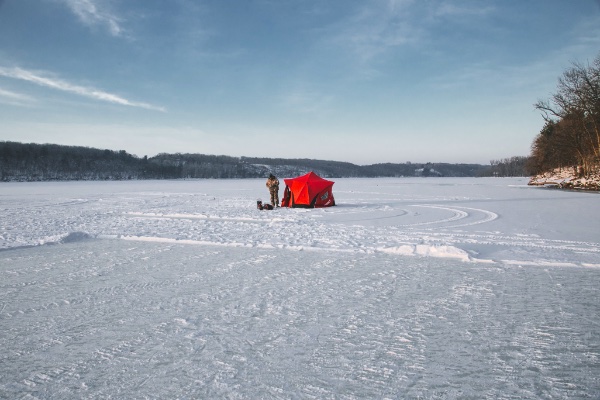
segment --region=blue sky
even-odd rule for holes
[[[73,145],[122,150],[141,156],[175,152],[270,157],[329,159],[364,164],[384,162],[462,162],[487,164],[490,160],[529,154],[531,142],[544,123],[533,105],[538,99],[547,99],[556,88],[557,79],[574,61],[591,62],[600,52],[600,0],[454,0],[65,0],[0,0],[0,140]]]

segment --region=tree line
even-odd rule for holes
[[[533,175],[558,169],[572,168],[576,175],[585,176],[599,172],[600,168],[600,53],[591,64],[574,63],[571,68],[567,69],[559,79],[556,91],[549,100],[539,100],[534,107],[541,112],[545,122],[543,127],[532,143],[531,154],[528,164],[528,170]]]
[[[489,176],[502,177],[520,177],[529,176],[528,165],[530,161],[530,157],[520,156],[515,156],[513,157],[490,161],[491,167],[489,171]]]
[[[262,178],[273,172],[277,177],[289,177],[301,175],[313,171],[322,176],[331,178],[352,177],[376,177],[435,176],[465,177],[492,176],[490,166],[478,164],[418,163],[389,163],[360,166],[352,163],[322,160],[245,157],[233,157],[221,155],[186,154],[177,153],[171,154],[162,153],[150,158],[145,156],[141,158],[123,151],[104,150],[85,147],[0,141],[0,181],[100,180],[157,179],[219,179]]]
[[[103,150],[77,146],[67,146],[52,144],[28,144],[4,141],[0,143],[0,181],[41,181],[64,180],[116,180],[139,179],[157,179],[172,178],[179,175],[178,169],[170,166],[163,166],[150,162],[147,157],[141,159],[124,151]]]

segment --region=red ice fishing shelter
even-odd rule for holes
[[[294,178],[284,179],[286,185],[281,205],[283,207],[292,207],[315,208],[335,206],[335,202],[332,190],[334,182],[322,178],[313,172],[309,172],[308,174]]]

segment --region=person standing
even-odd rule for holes
[[[270,194],[271,202],[272,206],[277,207],[279,207],[278,190],[279,192],[279,182],[277,178],[272,174],[270,174],[269,177],[266,182],[266,185],[269,190]]]

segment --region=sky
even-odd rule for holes
[[[417,162],[480,163],[529,154],[532,141],[543,126],[543,119],[533,104],[551,97],[559,78],[574,62],[588,63],[600,54],[600,0],[241,0],[0,0],[0,141],[51,143],[126,151],[140,157],[166,153],[192,153],[275,158],[303,158],[344,161],[360,164]]]

